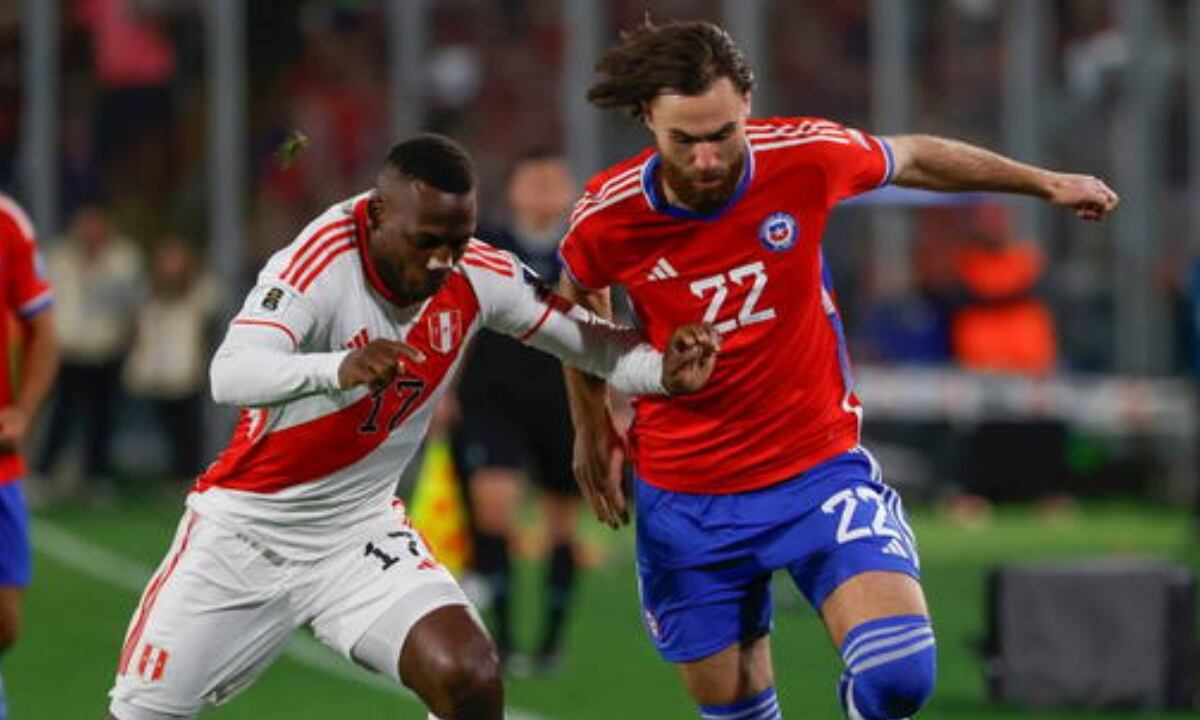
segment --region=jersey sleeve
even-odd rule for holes
[[[510,255],[512,266],[517,272],[506,274],[490,270],[475,269],[470,274],[480,303],[484,326],[494,331],[509,335],[524,343],[555,356],[564,362],[607,380],[620,390],[633,395],[666,393],[662,381],[662,354],[645,341],[635,329],[614,325],[554,294],[533,272]]]
[[[610,286],[614,281],[602,261],[594,223],[587,223],[589,212],[595,201],[590,193],[585,193],[576,205],[568,231],[560,245],[559,256],[564,271],[576,285],[585,290],[601,290]]]
[[[305,351],[320,319],[313,302],[289,286],[267,279],[250,292],[242,309],[231,322],[225,338],[214,354],[210,370],[213,399],[220,403],[244,406],[261,406],[283,403],[316,393],[338,390],[338,371],[348,351]]]
[[[7,305],[23,318],[31,317],[52,305],[53,295],[44,260],[38,249],[31,225],[26,218],[19,219],[0,215],[0,239],[3,243],[8,269],[8,282],[5,292]]]
[[[812,135],[829,141],[811,145],[819,150],[817,155],[824,168],[827,181],[828,200],[831,205],[849,197],[882,187],[891,181],[894,168],[892,149],[883,138],[827,121],[811,121],[817,128]]]

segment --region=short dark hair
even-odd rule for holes
[[[587,99],[600,108],[626,108],[635,119],[644,119],[649,102],[667,90],[676,91],[685,95],[702,94],[721,78],[728,78],[739,92],[746,94],[753,88],[754,74],[743,53],[726,31],[712,23],[700,21],[677,21],[655,26],[647,17],[640,26],[621,34],[622,43],[605,52],[594,68],[600,77],[588,90]]]
[[[423,182],[439,191],[456,194],[465,194],[475,188],[476,178],[474,165],[467,151],[458,143],[447,137],[430,132],[414,136],[395,145],[386,157],[386,165],[406,177]]]

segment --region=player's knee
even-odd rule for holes
[[[478,653],[458,653],[439,658],[434,674],[439,689],[440,707],[432,708],[439,717],[457,718],[462,717],[489,717],[492,710],[499,711],[502,707],[502,683],[499,662],[494,652]]]
[[[927,618],[916,616],[904,616],[867,623],[851,632],[843,646],[843,656],[848,666],[840,686],[841,699],[849,717],[865,720],[893,720],[910,717],[922,708],[932,694],[936,679],[936,648],[932,629]]]
[[[20,624],[18,619],[13,614],[0,612],[0,656],[8,650],[14,645],[20,633]]]

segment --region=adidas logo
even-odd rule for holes
[[[897,555],[901,557],[908,558],[908,554],[898,540],[892,539],[882,551],[885,554]]]
[[[660,257],[647,277],[648,281],[653,282],[678,277],[678,273],[668,261],[665,257]]]

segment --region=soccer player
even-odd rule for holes
[[[31,557],[25,504],[20,480],[25,470],[20,450],[27,431],[50,388],[57,369],[59,356],[52,315],[52,291],[37,249],[33,225],[23,210],[8,196],[0,194],[0,286],[4,311],[0,335],[0,659],[8,651],[19,635],[23,594],[29,581]],[[18,380],[14,391],[9,375],[11,366],[9,350],[19,344],[21,349]],[[19,343],[8,337],[9,317],[15,315],[20,331]],[[3,685],[0,681],[0,720],[6,717]]]
[[[511,604],[512,576],[510,545],[514,540],[521,492],[521,472],[525,470],[539,488],[549,550],[545,580],[545,613],[533,669],[552,670],[558,663],[562,633],[576,571],[574,541],[578,523],[579,491],[571,471],[572,431],[559,361],[498,335],[484,335],[476,342],[457,388],[462,417],[454,437],[461,468],[466,475],[475,530],[474,570],[486,583],[495,638],[503,664],[512,658]],[[509,227],[479,234],[498,248],[509,250],[550,284],[558,283],[560,271],[557,249],[577,189],[564,156],[538,149],[522,155],[512,166],[508,181]]]
[[[211,375],[214,399],[244,407],[231,443],[196,483],[172,547],[142,596],[121,652],[110,712],[117,720],[187,719],[241,691],[283,650],[293,629],[304,626],[348,659],[409,686],[439,718],[501,719],[503,698],[494,647],[468,608],[467,598],[408,521],[393,492],[399,473],[417,450],[433,412],[471,337],[484,327],[514,336],[637,393],[689,392],[701,387],[711,372],[717,351],[714,331],[700,324],[681,327],[664,354],[652,349],[634,330],[613,326],[550,295],[514,257],[471,238],[475,223],[475,173],[464,149],[444,137],[423,134],[393,147],[373,191],[329,208],[268,262],[214,357]]]
[[[636,476],[638,568],[645,625],[662,656],[675,665],[706,720],[754,720],[779,718],[769,646],[771,573],[785,569],[821,617],[847,665],[838,690],[846,715],[854,720],[901,719],[919,711],[933,690],[936,645],[921,587],[914,541],[897,495],[882,482],[880,469],[860,443],[861,408],[854,393],[842,326],[821,245],[826,219],[837,201],[888,183],[943,191],[980,190],[1029,194],[1096,221],[1117,207],[1118,197],[1099,179],[1031,167],[963,143],[917,135],[882,138],[818,118],[750,119],[752,72],[734,41],[721,28],[701,21],[656,25],[646,22],[601,56],[588,98],[597,107],[626,109],[652,132],[655,146],[596,175],[579,201],[560,251],[571,280],[561,286],[566,296],[604,313],[609,285],[624,285],[650,342],[662,347],[674,325],[697,320],[713,324],[722,336],[722,359],[705,390],[685,398],[639,398],[628,445]],[[568,371],[577,479],[599,518],[615,528],[627,521],[627,498],[620,480],[623,447],[609,417],[604,384]]]

